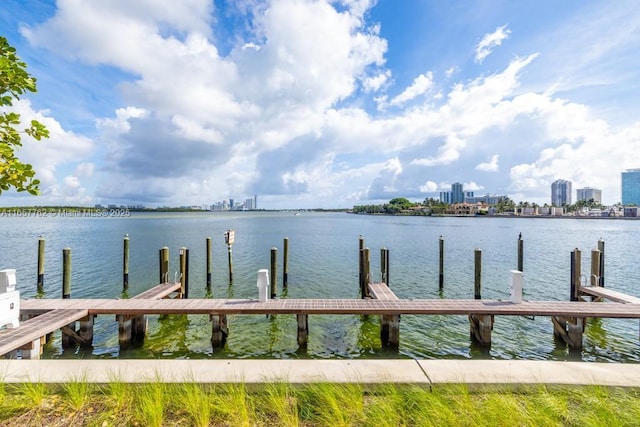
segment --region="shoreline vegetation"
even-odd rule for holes
[[[93,384],[80,379],[56,386],[41,383],[3,384],[0,380],[0,426],[165,426],[418,426],[493,426],[497,425],[522,426],[574,426],[635,425],[640,417],[640,390],[595,386],[520,386],[516,388],[495,386],[470,387],[463,384],[440,385],[431,388],[407,384],[379,384],[375,385],[322,383],[295,385],[285,382],[256,385],[246,384],[232,384],[164,383],[156,380],[143,384],[127,384],[115,379],[107,384]]]

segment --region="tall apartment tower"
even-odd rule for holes
[[[633,205],[640,206],[640,169],[628,169],[622,173],[622,180],[621,184],[622,192],[622,204],[626,206]]]
[[[564,204],[569,205],[571,204],[571,181],[560,179],[553,182],[551,186],[551,202],[552,206],[560,207],[564,205]]]
[[[456,182],[451,185],[451,203],[463,203],[464,201],[464,197],[463,184]]]
[[[596,189],[588,187],[576,190],[577,197],[577,201],[585,200],[586,201],[593,200],[595,203],[600,204],[602,203],[602,192],[600,189]]]

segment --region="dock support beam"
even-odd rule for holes
[[[212,339],[211,337],[212,346],[214,350],[219,349],[224,347],[228,333],[227,319],[226,315],[220,314],[211,314],[210,318],[212,322]]]
[[[42,353],[42,349],[47,338],[43,336],[20,348],[23,360],[36,360],[40,359]]]
[[[297,341],[300,349],[306,349],[308,341],[308,314],[297,314]]]
[[[92,347],[93,335],[94,335],[93,331],[95,315],[89,315],[81,320],[80,318],[79,325],[79,329],[78,334],[83,341],[79,344],[83,347]]]

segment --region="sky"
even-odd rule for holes
[[[9,40],[37,80],[38,92],[21,98],[12,108],[26,121],[36,118],[49,127],[51,138],[37,143],[25,136],[18,157],[33,165],[41,182],[39,197],[3,191],[0,205],[127,205],[164,206],[207,205],[229,198],[241,200],[257,195],[259,209],[339,208],[382,203],[399,196],[418,202],[447,190],[456,181],[477,195],[507,195],[517,202],[551,203],[551,183],[558,178],[572,181],[573,190],[584,187],[601,188],[604,204],[621,202],[621,171],[640,166],[640,1],[538,0],[332,0],[57,0],[0,0],[0,34]]]

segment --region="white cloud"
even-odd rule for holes
[[[416,98],[417,97],[424,94],[430,90],[433,86],[433,75],[431,71],[426,73],[422,74],[415,78],[411,86],[407,88],[400,94],[394,98],[390,101],[390,105],[398,106]]]
[[[499,156],[498,154],[493,154],[488,162],[479,163],[476,167],[475,169],[480,171],[491,172],[497,172],[499,168],[498,164]]]
[[[499,27],[492,33],[486,34],[476,47],[475,52],[475,62],[482,63],[486,57],[490,55],[495,47],[500,46],[504,40],[508,39],[511,32],[506,25],[502,25],[504,26]]]
[[[371,77],[365,77],[363,80],[363,86],[366,92],[375,92],[379,90],[385,86],[391,76],[391,70],[385,70]]]
[[[471,182],[467,182],[463,183],[464,192],[465,191],[477,191],[482,190],[485,188],[484,187],[472,181]]]
[[[419,187],[420,192],[427,193],[437,192],[438,187],[436,183],[432,181],[428,181]]]

